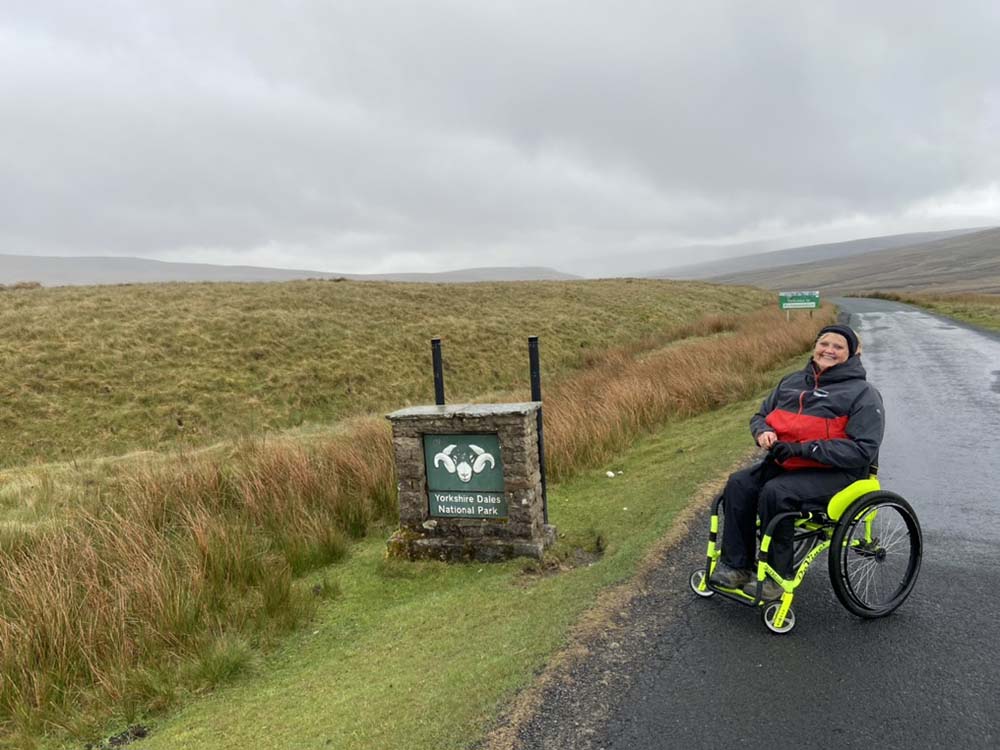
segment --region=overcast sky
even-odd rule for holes
[[[657,269],[709,257],[677,250],[692,245],[772,241],[774,247],[903,232],[1000,224],[1000,2],[894,0],[567,2],[300,0],[293,2],[170,0],[64,2],[0,0],[0,253],[43,255],[122,255],[181,261],[274,266],[351,273],[442,270],[485,265],[546,265],[579,274],[608,274],[636,262]]]

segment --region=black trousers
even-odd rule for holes
[[[823,510],[833,495],[857,479],[851,472],[835,469],[810,469],[786,471],[769,460],[731,475],[723,492],[724,522],[722,545],[722,560],[731,567],[746,570],[755,566],[757,535],[756,516],[761,516],[760,533],[777,513],[800,510]],[[779,523],[773,532],[769,553],[769,563],[782,577],[789,577],[793,569],[793,549],[794,519],[788,518]]]

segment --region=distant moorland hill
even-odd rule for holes
[[[781,262],[769,267],[718,273],[709,277],[711,281],[730,284],[743,284],[772,289],[814,289],[835,293],[877,291],[931,291],[941,293],[1000,293],[1000,227],[977,231],[839,257],[828,257],[803,263],[790,263],[788,251],[761,256],[781,256]]]
[[[739,273],[744,273],[806,263],[839,260],[849,257],[889,249],[907,247],[966,234],[982,231],[985,227],[977,227],[943,231],[910,233],[862,238],[848,241],[791,247],[779,250],[759,251],[733,257],[696,263],[644,274],[656,278],[689,279],[704,279]]]
[[[520,281],[565,280],[579,277],[542,267],[495,267],[473,268],[437,273],[404,273],[365,275],[332,273],[307,270],[169,262],[130,257],[75,257],[33,256],[0,254],[0,284],[12,285],[21,282],[37,282],[45,286],[61,286],[174,282],[263,282],[341,278],[358,280],[433,282]]]

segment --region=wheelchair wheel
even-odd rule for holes
[[[781,601],[773,601],[765,606],[762,613],[762,618],[766,627],[773,632],[777,634],[785,634],[791,631],[795,624],[795,618],[794,611],[790,606],[787,612],[783,622],[780,627],[774,625],[774,619],[781,605]]]
[[[878,491],[863,495],[844,512],[834,532],[829,553],[829,570],[832,585],[839,600],[851,613],[864,618],[877,618],[887,615],[900,606],[910,593],[918,575],[922,554],[922,535],[916,516],[906,500],[892,492]]]
[[[689,585],[694,593],[701,597],[710,597],[715,595],[715,591],[708,589],[702,590],[701,586],[706,576],[706,571],[704,568],[700,568],[693,571],[689,579]]]

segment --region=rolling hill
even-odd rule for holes
[[[985,228],[980,227],[944,231],[911,233],[872,237],[832,243],[798,246],[777,250],[757,251],[732,257],[701,262],[667,269],[647,274],[659,278],[688,279],[702,279],[725,275],[769,269],[781,266],[840,259],[877,251],[911,246],[980,231]],[[692,257],[697,257],[698,253],[694,252]]]
[[[248,282],[343,278],[355,280],[428,282],[524,281],[577,279],[581,277],[542,267],[501,267],[473,268],[437,273],[401,273],[370,275],[344,274],[293,269],[166,262],[132,257],[78,257],[34,256],[2,254],[0,258],[0,284],[14,284],[20,282],[37,282],[45,286],[62,286],[174,282]]]
[[[862,241],[848,244],[846,255],[824,257],[804,263],[793,263],[794,257],[807,257],[810,247],[755,256],[760,264],[769,259],[777,262],[770,266],[760,266],[707,274],[701,278],[720,283],[749,285],[772,289],[815,289],[831,293],[882,291],[911,291],[1000,293],[1000,228],[991,228],[875,250],[854,252]],[[820,246],[826,253],[831,246]]]

